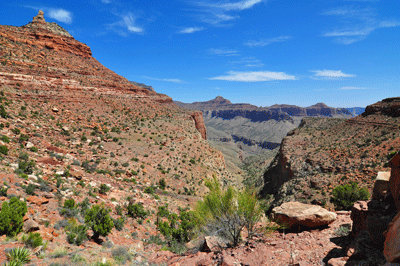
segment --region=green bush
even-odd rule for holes
[[[29,155],[25,153],[21,153],[19,156],[18,169],[15,170],[15,173],[20,174],[32,174],[35,167],[35,162],[32,160],[29,161]]]
[[[359,188],[356,182],[351,182],[348,184],[342,185],[337,187],[333,189],[332,194],[331,202],[334,204],[337,210],[350,210],[356,201],[369,199],[369,191],[365,188]]]
[[[121,218],[113,219],[114,226],[118,231],[122,231],[122,230],[124,226],[125,220],[123,217],[119,217]]]
[[[7,111],[6,113],[5,109],[3,105],[0,105],[0,116],[3,118],[7,118],[8,116]]]
[[[165,190],[166,186],[166,182],[164,178],[163,177],[160,181],[159,179],[159,185],[160,189]]]
[[[0,145],[0,153],[4,155],[7,155],[8,153],[8,147],[4,145]]]
[[[128,205],[126,207],[127,211],[127,215],[133,218],[138,218],[145,219],[148,214],[148,212],[144,210],[144,208],[142,204],[141,203],[137,204],[132,204],[134,203],[130,201]]]
[[[170,246],[172,242],[185,243],[190,241],[193,237],[195,233],[195,229],[198,223],[195,216],[193,212],[181,211],[179,216],[174,213],[170,213],[164,208],[159,207],[159,211],[157,214],[157,221],[158,229],[166,238],[166,239],[170,240]],[[166,214],[168,221],[160,221],[160,218],[164,216],[164,218]]]
[[[100,187],[99,192],[100,194],[104,194],[104,195],[108,192],[109,192],[111,188],[105,184],[101,184]]]
[[[65,216],[63,217],[69,218],[76,217],[78,214],[78,210],[76,205],[74,199],[66,199],[64,203],[63,207],[60,211],[60,215]]]
[[[27,211],[26,202],[20,200],[13,196],[8,202],[3,202],[2,207],[0,213],[0,235],[6,234],[8,236],[14,236],[21,232],[23,225],[23,218]]]
[[[44,245],[43,244],[43,240],[40,234],[41,233],[36,233],[30,232],[27,238],[24,236],[22,239],[26,246],[33,248]]]
[[[35,186],[37,185],[31,184],[27,184],[29,185],[25,187],[25,191],[27,195],[35,195],[35,191],[37,187]]]
[[[155,192],[155,191],[154,187],[150,186],[150,187],[145,188],[144,193],[150,194],[154,194]]]
[[[198,202],[195,208],[195,216],[200,226],[202,226],[203,230],[213,233],[217,232],[230,238],[234,246],[239,245],[240,235],[243,229],[246,228],[250,238],[254,233],[254,226],[261,218],[263,211],[254,193],[246,190],[244,191],[237,191],[231,187],[224,191],[221,188],[218,181],[214,176],[213,180],[206,181],[206,185],[210,190],[209,194],[205,196],[203,200]]]
[[[0,187],[0,196],[8,197],[7,196],[8,187]]]
[[[88,226],[84,225],[71,224],[66,227],[67,235],[67,237],[68,243],[73,244],[79,246],[85,241],[88,239],[87,234],[87,227]]]
[[[100,236],[107,236],[111,231],[114,226],[112,219],[109,214],[111,211],[111,209],[107,209],[102,205],[94,205],[86,212],[85,219],[85,223],[92,229],[94,233],[92,237],[97,240]]]

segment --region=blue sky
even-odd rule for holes
[[[400,1],[396,0],[226,0],[219,1],[175,0],[127,1],[123,0],[49,1],[25,0],[19,1],[1,1],[0,6],[0,24],[19,26],[28,24],[41,8],[47,22],[56,22],[67,30],[78,40],[90,46],[94,57],[107,67],[130,80],[153,86],[157,92],[164,93],[176,100],[185,102],[206,101],[220,95],[236,103],[249,103],[259,106],[269,106],[275,104],[293,104],[305,107],[320,102],[336,107],[362,107],[388,97],[400,96]]]

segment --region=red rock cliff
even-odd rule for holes
[[[201,111],[197,111],[191,114],[191,115],[195,123],[196,128],[201,134],[204,140],[205,139],[206,141],[207,137],[207,133],[203,118],[203,115]]]

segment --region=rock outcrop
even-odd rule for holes
[[[328,211],[320,206],[308,204],[304,204],[299,202],[286,202],[280,206],[273,209],[272,212],[272,216],[274,221],[286,227],[292,228],[298,226],[311,228],[330,224],[336,220],[336,213]]]
[[[207,131],[204,123],[203,116],[202,112],[193,112],[191,115],[195,123],[195,126],[197,130],[201,133],[202,138],[206,140],[207,138]]]
[[[386,234],[386,238],[384,244],[384,253],[385,257],[388,262],[400,262],[400,211],[395,218],[393,220],[389,226],[389,229]]]

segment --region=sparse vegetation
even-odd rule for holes
[[[369,193],[367,189],[365,188],[359,188],[356,182],[351,182],[348,184],[342,185],[337,187],[333,189],[332,194],[331,202],[335,205],[336,209],[341,210],[350,210],[356,201],[363,200],[367,200],[369,197]]]

